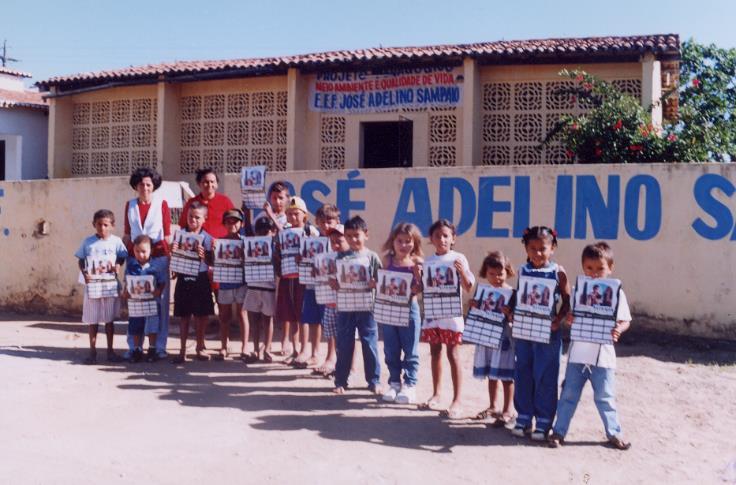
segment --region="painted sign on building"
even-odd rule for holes
[[[309,107],[312,111],[343,114],[384,112],[400,109],[460,107],[462,95],[462,77],[460,68],[446,67],[427,67],[425,68],[394,68],[383,70],[318,73],[310,84]]]

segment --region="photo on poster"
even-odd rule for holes
[[[426,265],[423,276],[424,282],[424,292],[429,293],[434,293],[453,294],[459,291],[459,286],[457,270],[451,262],[447,264],[430,264]]]
[[[368,288],[369,276],[369,260],[366,258],[356,258],[352,259],[343,259],[337,260],[338,282],[341,289],[363,289]]]
[[[153,292],[155,289],[155,277],[152,275],[126,275],[126,288],[130,299],[139,300],[150,299],[154,298]]]
[[[301,247],[301,241],[304,232],[302,228],[290,228],[284,230],[279,233],[279,240],[281,252],[282,255],[295,255],[299,254]]]
[[[242,167],[240,177],[241,191],[260,192],[265,192],[266,166],[250,166],[246,167]]]
[[[532,277],[528,276],[520,276],[516,300],[516,310],[545,316],[551,315],[554,303],[554,292],[557,285],[557,281],[553,279]]]
[[[413,276],[411,273],[392,271],[379,269],[378,272],[376,299],[389,302],[408,305],[411,298],[411,287]]]
[[[240,180],[241,194],[245,208],[250,209],[261,209],[266,201],[266,166],[254,166],[252,167],[242,167]]]
[[[243,241],[239,239],[235,240],[231,239],[218,239],[215,241],[214,256],[215,265],[222,266],[242,266],[244,257]]]
[[[511,300],[513,293],[513,289],[502,288],[498,288],[485,284],[479,284],[476,289],[473,299],[475,306],[470,308],[469,315],[478,316],[486,319],[500,322],[504,320],[503,308],[511,304]]]
[[[256,236],[254,237],[248,237],[244,239],[244,258],[245,262],[270,262],[272,259],[272,253],[271,248],[273,240],[271,236]]]
[[[110,254],[106,255],[87,256],[85,259],[85,268],[88,275],[91,280],[111,280],[116,278],[117,273],[115,265],[116,254]]]
[[[177,230],[173,237],[173,243],[177,244],[178,246],[174,252],[182,256],[186,257],[199,259],[198,253],[197,253],[200,246],[203,242],[204,236],[200,234],[193,233],[183,230]]]
[[[608,316],[613,315],[617,307],[618,301],[619,290],[621,286],[621,281],[617,279],[595,279],[584,276],[578,276],[576,283],[573,304],[574,311],[578,312]]]
[[[331,252],[316,255],[313,263],[315,271],[315,279],[317,282],[326,283],[330,277],[336,277],[337,273],[337,253]]]
[[[328,252],[330,247],[329,238],[325,237],[303,237],[301,240],[301,244],[300,253],[302,262],[312,262],[317,255]]]

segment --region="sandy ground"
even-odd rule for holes
[[[0,432],[0,483],[376,483],[532,483],[736,483],[736,353],[733,345],[686,344],[657,337],[639,340],[630,336],[619,348],[618,392],[621,421],[633,449],[623,453],[603,446],[604,433],[587,386],[564,448],[554,450],[511,437],[508,431],[472,422],[443,420],[436,414],[404,406],[380,404],[361,387],[343,396],[331,395],[331,382],[276,363],[245,366],[236,361],[192,363],[181,369],[167,363],[78,365],[88,345],[84,327],[75,322],[7,316],[0,317]],[[486,384],[471,378],[472,346],[464,347],[466,409],[469,415],[487,407]],[[428,347],[421,345],[420,397],[426,398],[431,392]],[[450,389],[449,372],[444,382],[449,403]],[[117,336],[116,347],[124,346],[123,336]],[[177,341],[170,339],[170,350],[176,350]]]

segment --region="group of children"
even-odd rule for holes
[[[236,208],[225,212],[222,221],[231,240],[245,235],[272,236],[276,280],[247,284],[220,284],[216,292],[221,328],[221,348],[214,358],[227,357],[228,330],[234,307],[242,335],[241,358],[246,362],[272,362],[272,317],[283,326],[285,363],[301,368],[314,367],[313,373],[334,377],[334,393],[343,394],[349,388],[357,332],[361,344],[365,378],[369,390],[386,402],[409,404],[417,403],[416,388],[419,365],[418,342],[423,341],[430,345],[433,395],[417,407],[436,411],[451,419],[461,418],[462,372],[460,354],[464,325],[463,315],[422,321],[418,296],[423,292],[422,276],[424,267],[453,266],[457,273],[457,284],[467,293],[476,283],[466,257],[454,249],[457,235],[453,223],[439,219],[428,230],[434,254],[424,257],[420,230],[411,223],[396,224],[378,254],[368,249],[369,230],[365,221],[358,215],[340,224],[340,212],[334,205],[324,205],[317,211],[314,225],[309,222],[307,207],[302,199],[290,196],[286,183],[272,183],[264,210],[251,224],[249,216]],[[623,440],[615,406],[614,384],[615,352],[612,345],[573,341],[561,393],[558,401],[558,379],[561,350],[561,325],[574,325],[570,305],[571,288],[566,271],[551,259],[558,245],[555,230],[537,225],[526,230],[523,237],[526,261],[516,273],[507,255],[494,251],[484,259],[479,274],[491,287],[511,289],[508,280],[515,275],[550,279],[555,287],[550,339],[546,344],[512,337],[514,298],[503,309],[506,319],[499,348],[476,346],[472,375],[488,381],[490,407],[474,417],[510,428],[513,435],[558,446],[563,444],[584,384],[590,379],[609,443],[617,449],[627,449],[631,445]],[[297,274],[278,274],[279,248],[277,233],[287,228],[303,228],[305,235],[327,237],[338,260],[367,259],[370,284],[374,289],[380,268],[412,274],[409,324],[383,325],[384,359],[389,372],[388,387],[381,386],[377,324],[371,311],[342,311],[334,305],[317,305],[314,287],[301,284]],[[212,287],[208,272],[212,262],[213,240],[202,229],[208,208],[195,203],[190,208],[183,229],[205,236],[198,250],[200,265],[198,276],[172,275],[176,279],[174,313],[180,320],[180,352],[173,362],[185,363],[190,320],[194,319],[196,330],[196,359],[210,359],[205,350],[205,327],[214,311]],[[118,269],[127,259],[125,274],[150,274],[156,277],[156,292],[161,293],[169,270],[151,264],[149,237],[140,236],[133,241],[133,254],[129,256],[121,240],[111,233],[114,223],[113,212],[102,210],[93,215],[96,234],[85,240],[77,254],[85,279],[89,281],[83,258],[96,251],[114,255]],[[119,311],[118,297],[91,299],[85,293],[83,321],[90,324],[90,363],[95,361],[95,341],[98,323],[106,323],[109,360],[120,360],[112,350],[113,320]],[[588,245],[582,253],[582,273],[591,278],[608,278],[613,270],[613,252],[605,242]],[[148,334],[151,349],[155,349],[157,317],[130,318],[128,332],[134,337],[133,362],[143,359],[143,336]],[[442,357],[444,347],[450,365],[454,398],[448,408],[441,407]],[[631,318],[625,296],[620,292],[612,335],[614,343],[628,327]],[[328,341],[327,359],[318,366],[319,346],[323,335]],[[253,333],[253,352],[247,352],[248,334]],[[497,405],[499,382],[503,390],[503,404]],[[328,282],[334,291],[341,286],[335,277]],[[156,350],[149,350],[146,360],[156,361]]]

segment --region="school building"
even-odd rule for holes
[[[392,167],[441,167],[495,165],[565,164],[571,162],[561,145],[538,149],[538,145],[562,113],[579,113],[587,108],[569,94],[559,92],[572,82],[558,75],[559,70],[581,68],[622,88],[648,106],[678,82],[680,43],[678,34],[533,40],[396,48],[375,48],[269,58],[167,63],[56,77],[37,83],[42,90],[49,90],[48,175],[53,178],[127,175],[137,166],[154,166],[169,180],[192,180],[196,168],[210,165],[221,173],[237,173],[243,165],[267,165],[271,171],[281,171]],[[655,122],[676,115],[677,99],[652,109]]]

